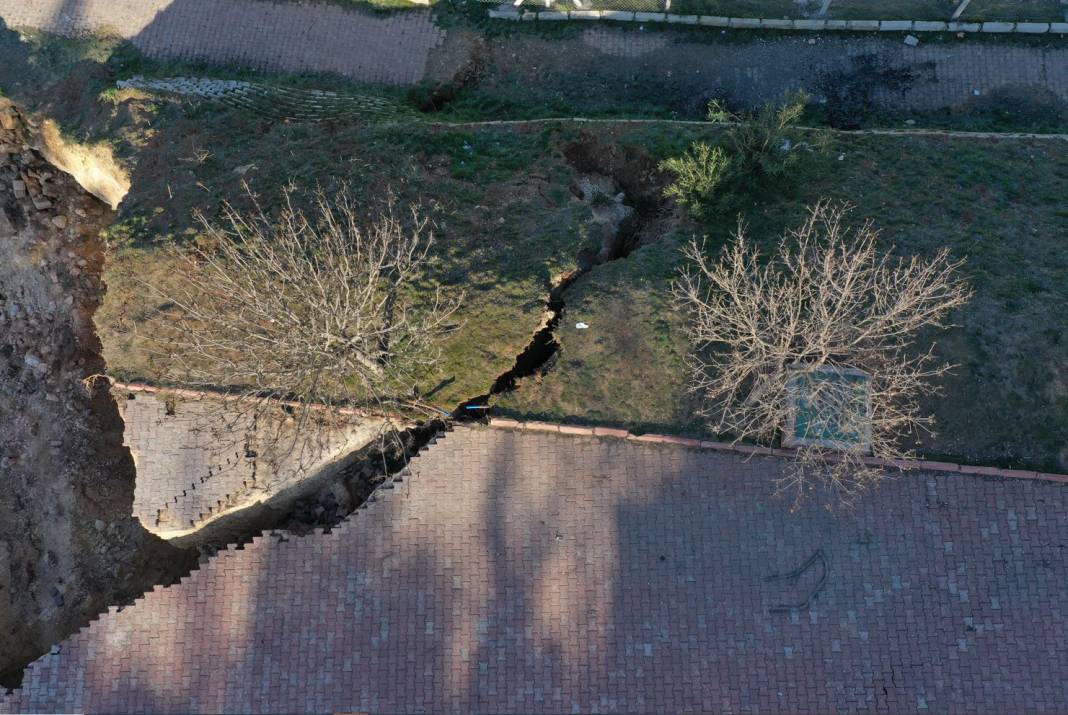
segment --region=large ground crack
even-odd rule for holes
[[[567,273],[551,287],[546,302],[545,319],[528,344],[517,356],[512,367],[497,377],[488,392],[461,402],[452,412],[453,419],[460,421],[478,420],[490,413],[492,397],[514,390],[524,378],[545,375],[551,370],[561,347],[555,332],[566,310],[565,294],[583,277],[602,264],[626,258],[638,247],[649,240],[644,230],[663,207],[662,187],[656,162],[645,150],[635,146],[603,143],[587,133],[563,149],[564,158],[583,175],[570,189],[577,200],[588,203],[592,213],[593,241],[581,248],[576,258],[577,268]]]
[[[602,144],[588,136],[566,147],[564,154],[581,175],[571,190],[577,200],[589,204],[596,229],[576,258],[577,267],[559,279],[552,287],[546,299],[544,321],[525,348],[517,356],[511,368],[497,377],[486,393],[465,401],[452,412],[453,422],[485,417],[493,396],[515,389],[524,378],[549,371],[560,348],[555,332],[566,311],[566,294],[581,278],[603,264],[628,257],[634,249],[649,239],[642,233],[648,222],[660,212],[660,187],[651,179],[656,173],[655,162],[639,150]],[[377,489],[389,488],[402,477],[413,458],[449,429],[450,419],[431,418],[406,429],[392,431],[370,445],[351,454],[327,474],[309,480],[280,499],[272,499],[226,515],[196,531],[160,546],[192,559],[174,564],[167,578],[151,578],[148,582],[166,585],[193,572],[221,549],[242,545],[267,532],[281,530],[297,535],[316,533],[315,529],[334,527],[368,501]],[[143,595],[145,588],[105,595],[100,605],[127,605]],[[2,684],[17,687],[21,668],[16,668]],[[57,632],[51,642],[57,642],[84,623]]]

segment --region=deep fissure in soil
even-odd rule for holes
[[[460,422],[479,420],[489,415],[491,397],[516,389],[521,379],[544,375],[551,370],[561,347],[555,332],[566,310],[565,293],[580,279],[599,265],[628,257],[642,242],[643,229],[660,211],[663,205],[661,177],[655,160],[641,147],[601,142],[590,134],[586,133],[563,149],[563,155],[572,166],[584,175],[571,190],[577,199],[607,206],[600,211],[616,213],[608,221],[611,228],[601,238],[599,245],[582,247],[577,257],[577,268],[568,273],[551,288],[546,303],[546,319],[508,371],[498,376],[488,392],[460,403],[452,412],[453,419]]]

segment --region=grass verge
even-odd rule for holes
[[[968,259],[965,269],[977,295],[955,318],[956,327],[925,339],[936,341],[939,356],[960,366],[944,383],[945,396],[925,396],[923,407],[938,418],[938,437],[922,437],[917,444],[924,454],[1012,466],[1068,470],[1068,360],[1063,349],[1068,336],[1068,318],[1053,306],[1068,304],[1068,254],[1062,246],[1068,223],[1062,197],[1068,192],[1068,165],[1063,160],[1063,146],[1052,143],[1005,142],[981,143],[930,138],[834,137],[825,157],[815,157],[792,193],[765,196],[743,213],[752,237],[771,247],[783,228],[797,224],[808,204],[823,196],[854,203],[856,218],[871,217],[882,230],[885,247],[905,255],[931,253],[943,246]],[[566,422],[624,425],[633,428],[700,434],[685,387],[685,320],[665,298],[680,258],[676,247],[685,235],[706,235],[712,248],[724,241],[735,224],[734,217],[723,217],[702,227],[682,218],[660,244],[640,248],[623,261],[596,270],[571,289],[559,339],[563,349],[552,372],[500,400],[505,413]],[[621,130],[620,141],[638,143],[663,156],[696,133],[673,128],[665,141],[665,129]],[[577,320],[591,325],[586,331],[572,329]]]

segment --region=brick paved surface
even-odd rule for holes
[[[394,84],[411,84],[423,78],[430,50],[441,43],[445,34],[435,26],[429,11],[412,11],[390,15],[374,15],[331,3],[267,2],[263,0],[0,0],[0,18],[10,27],[35,27],[70,36],[87,30],[105,31],[131,39],[137,47],[151,57],[237,64],[265,70],[292,72],[312,71],[335,72],[360,81]]]
[[[733,34],[721,39],[717,30],[703,30],[700,42],[687,33],[661,30],[650,33],[631,28],[591,27],[575,38],[546,38],[523,34],[496,41],[495,63],[482,82],[504,97],[530,102],[534,97],[579,108],[616,103],[674,107],[682,116],[702,116],[709,97],[723,98],[734,104],[756,105],[779,100],[785,92],[804,89],[818,99],[832,91],[860,95],[870,90],[874,103],[897,109],[926,111],[964,106],[1006,85],[1026,85],[1043,88],[1068,102],[1068,45],[1053,38],[1041,46],[1007,42],[926,38],[916,49],[903,44],[900,37],[826,36],[810,37],[765,35],[754,41],[739,41]],[[897,85],[887,79],[902,79],[902,73],[888,75],[885,70],[903,70],[912,76]]]
[[[720,41],[717,29],[705,29],[699,42],[690,35],[661,29],[651,33],[631,27],[594,26],[575,37],[502,36],[491,40],[493,60],[482,81],[501,92],[568,102],[581,109],[585,100],[641,102],[655,96],[657,106],[677,95],[678,111],[699,115],[711,95],[748,105],[777,100],[787,91],[804,87],[819,98],[830,85],[836,87],[867,58],[875,68],[910,68],[915,78],[895,90],[871,81],[876,101],[901,109],[929,110],[961,106],[1008,83],[1041,86],[1068,101],[1068,47],[1053,37],[1043,45],[925,37],[916,49],[903,44],[900,36],[874,37],[822,35],[811,37],[765,35],[753,42]],[[446,65],[435,74],[446,79],[463,64],[471,48],[457,49],[432,58],[431,52],[445,41],[446,32],[435,25],[430,11],[417,10],[379,16],[332,3],[269,2],[265,0],[0,0],[0,17],[8,26],[29,26],[69,35],[88,30],[108,30],[129,38],[149,56],[245,65],[265,70],[336,72],[361,81],[403,84],[418,82],[426,75],[428,62]]]
[[[222,553],[178,586],[156,591],[125,610],[104,617],[28,668],[22,691],[0,702],[0,711],[225,712],[460,712],[681,711],[726,712],[1064,712],[1068,707],[1068,527],[1064,487],[1043,483],[915,473],[884,485],[848,514],[809,507],[794,515],[770,494],[779,462],[623,442],[462,427],[415,461],[412,475],[329,534],[298,538],[263,537],[242,550]],[[780,611],[777,606],[803,603],[817,589],[810,606]],[[796,579],[769,577],[799,569]]]
[[[152,394],[131,395],[126,399],[116,399],[125,424],[124,442],[130,449],[135,461],[137,474],[133,512],[147,528],[185,528],[200,523],[233,494],[254,485],[256,474],[251,442],[254,434],[252,417],[236,415],[229,419],[201,403],[170,401]]]
[[[137,472],[133,512],[149,530],[163,532],[201,526],[227,510],[267,498],[315,474],[334,458],[362,447],[377,433],[381,420],[357,420],[318,432],[313,442],[293,447],[276,425],[258,425],[246,411],[228,409],[216,402],[168,398],[165,394],[135,393],[117,390],[116,401],[125,424],[124,439],[134,458]]]

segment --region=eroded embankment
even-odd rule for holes
[[[316,526],[332,526],[358,507],[445,427],[439,420],[389,433],[375,443],[340,460],[331,471],[270,501],[213,523],[211,528],[168,543],[149,532],[131,515],[136,481],[135,465],[123,439],[124,425],[107,381],[93,317],[103,297],[104,246],[99,233],[115,218],[111,208],[48,162],[41,150],[41,124],[0,100],[0,425],[0,484],[0,623],[0,687],[18,687],[23,667],[111,606],[131,603],[154,586],[171,584],[196,569],[201,560],[226,544],[243,543],[270,529],[286,529],[301,535]]]
[[[92,319],[105,289],[100,277],[105,256],[99,231],[112,220],[111,209],[84,190],[72,177],[51,165],[38,149],[40,125],[6,101],[0,100],[0,422],[0,484],[0,627],[0,685],[17,685],[21,668],[109,605],[129,601],[157,583],[171,583],[196,564],[197,553],[183,551],[151,535],[130,515],[136,474],[129,452],[122,444],[123,425],[102,374],[105,368]]]

